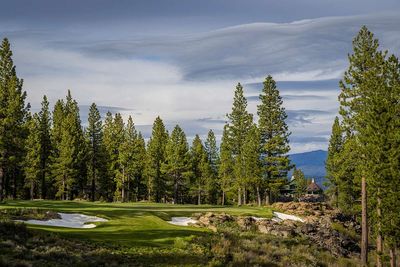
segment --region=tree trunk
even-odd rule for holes
[[[125,202],[125,173],[124,168],[123,166],[122,180],[121,195],[122,202]]]
[[[93,167],[92,173],[92,177],[91,192],[91,201],[95,201],[95,186],[96,188],[95,184],[96,176],[95,178],[96,174],[95,176],[95,170]]]
[[[17,175],[18,175],[15,169],[13,171],[13,199],[16,199],[17,197]]]
[[[393,267],[397,267],[396,250],[395,246],[394,246],[390,248],[390,266]]]
[[[178,183],[176,175],[175,174],[174,189],[174,204],[177,204],[178,200]]]
[[[41,198],[44,199],[46,198],[46,181],[45,176],[46,178],[46,173],[43,166],[42,165],[43,170],[42,168],[41,183]]]
[[[3,190],[4,184],[4,171],[3,167],[0,167],[0,202],[3,201],[4,197],[3,193],[4,189]]]
[[[241,191],[239,187],[238,190],[238,206],[241,206],[242,205],[241,196]]]
[[[31,181],[30,192],[30,199],[33,200],[34,198],[34,181]]]
[[[361,188],[362,194],[361,192],[362,212],[362,226],[361,247],[361,261],[363,266],[367,266],[368,258],[368,233],[367,212],[367,198],[366,183],[366,179],[363,175],[361,183]]]
[[[265,197],[265,201],[266,205],[271,205],[270,191],[266,191]]]
[[[243,191],[243,205],[246,205],[247,204],[247,200],[246,189],[244,186]]]
[[[257,185],[256,191],[257,189],[257,194],[258,206],[261,207],[261,197],[259,188]]]
[[[376,266],[378,267],[382,267],[382,260],[383,246],[381,228],[381,205],[380,190],[378,187],[377,206],[377,230],[376,249]]]
[[[201,205],[201,192],[200,187],[199,185],[198,192],[198,199],[197,204],[200,205]]]
[[[65,200],[65,188],[66,190],[65,183],[65,173],[63,176],[62,185],[63,190],[62,193],[62,197],[61,195],[62,200]]]
[[[223,189],[222,194],[222,202],[221,203],[223,207],[225,203],[225,192]]]

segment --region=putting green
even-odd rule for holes
[[[252,215],[260,217],[272,217],[272,209],[264,207],[263,208],[247,206],[239,207],[201,205],[180,205],[148,203],[113,203],[74,201],[18,201],[10,200],[0,205],[0,209],[15,208],[37,208],[69,213],[78,213],[96,216],[108,219],[108,222],[98,223],[96,228],[88,229],[77,229],[57,227],[33,225],[27,226],[30,228],[56,232],[65,237],[72,238],[76,238],[108,244],[128,246],[140,246],[163,247],[172,244],[177,237],[185,238],[195,235],[203,234],[209,230],[206,229],[172,225],[167,222],[172,217],[188,217],[194,213],[211,211],[214,212],[224,212],[234,215]]]

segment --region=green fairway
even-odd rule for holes
[[[77,229],[48,226],[29,225],[29,228],[58,232],[65,237],[100,242],[108,244],[130,246],[152,246],[161,247],[171,245],[177,237],[187,237],[194,235],[202,234],[208,230],[200,228],[170,225],[167,221],[172,217],[189,216],[194,213],[211,211],[214,212],[225,212],[234,215],[254,215],[262,217],[272,217],[272,210],[268,208],[248,207],[228,207],[204,205],[181,205],[146,203],[116,203],[61,201],[8,201],[4,204],[0,204],[0,208],[39,208],[43,209],[69,213],[78,213],[97,216],[108,219],[108,222],[98,223],[96,228],[88,229]]]

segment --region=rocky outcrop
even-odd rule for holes
[[[268,234],[284,238],[299,236],[307,237],[312,243],[317,245],[322,248],[329,250],[333,254],[337,256],[348,256],[358,254],[360,249],[357,241],[344,233],[334,229],[333,223],[341,225],[345,229],[350,229],[357,232],[360,226],[350,217],[345,216],[325,203],[302,203],[290,202],[288,203],[276,203],[272,206],[277,210],[300,216],[304,219],[304,222],[289,220],[283,220],[283,221],[245,216],[232,216],[225,213],[217,214],[211,212],[204,214],[198,214],[192,217],[198,221],[197,226],[206,227],[216,232],[221,225],[226,222],[236,222],[239,227],[244,231],[255,230],[264,234]]]

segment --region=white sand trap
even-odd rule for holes
[[[81,214],[80,214],[58,213],[61,217],[61,219],[51,219],[46,221],[36,220],[29,220],[25,221],[21,220],[15,220],[22,222],[30,224],[40,225],[53,226],[72,228],[94,228],[97,226],[94,224],[87,224],[85,223],[92,222],[105,222],[109,220],[102,218],[94,216],[89,216]]]
[[[285,220],[290,220],[295,221],[304,222],[304,220],[297,216],[286,214],[278,212],[273,212],[273,214],[274,218],[272,220],[279,222]]]
[[[169,221],[167,222],[174,225],[185,226],[189,226],[189,223],[193,224],[198,222],[198,221],[188,217],[171,217],[171,221]]]

